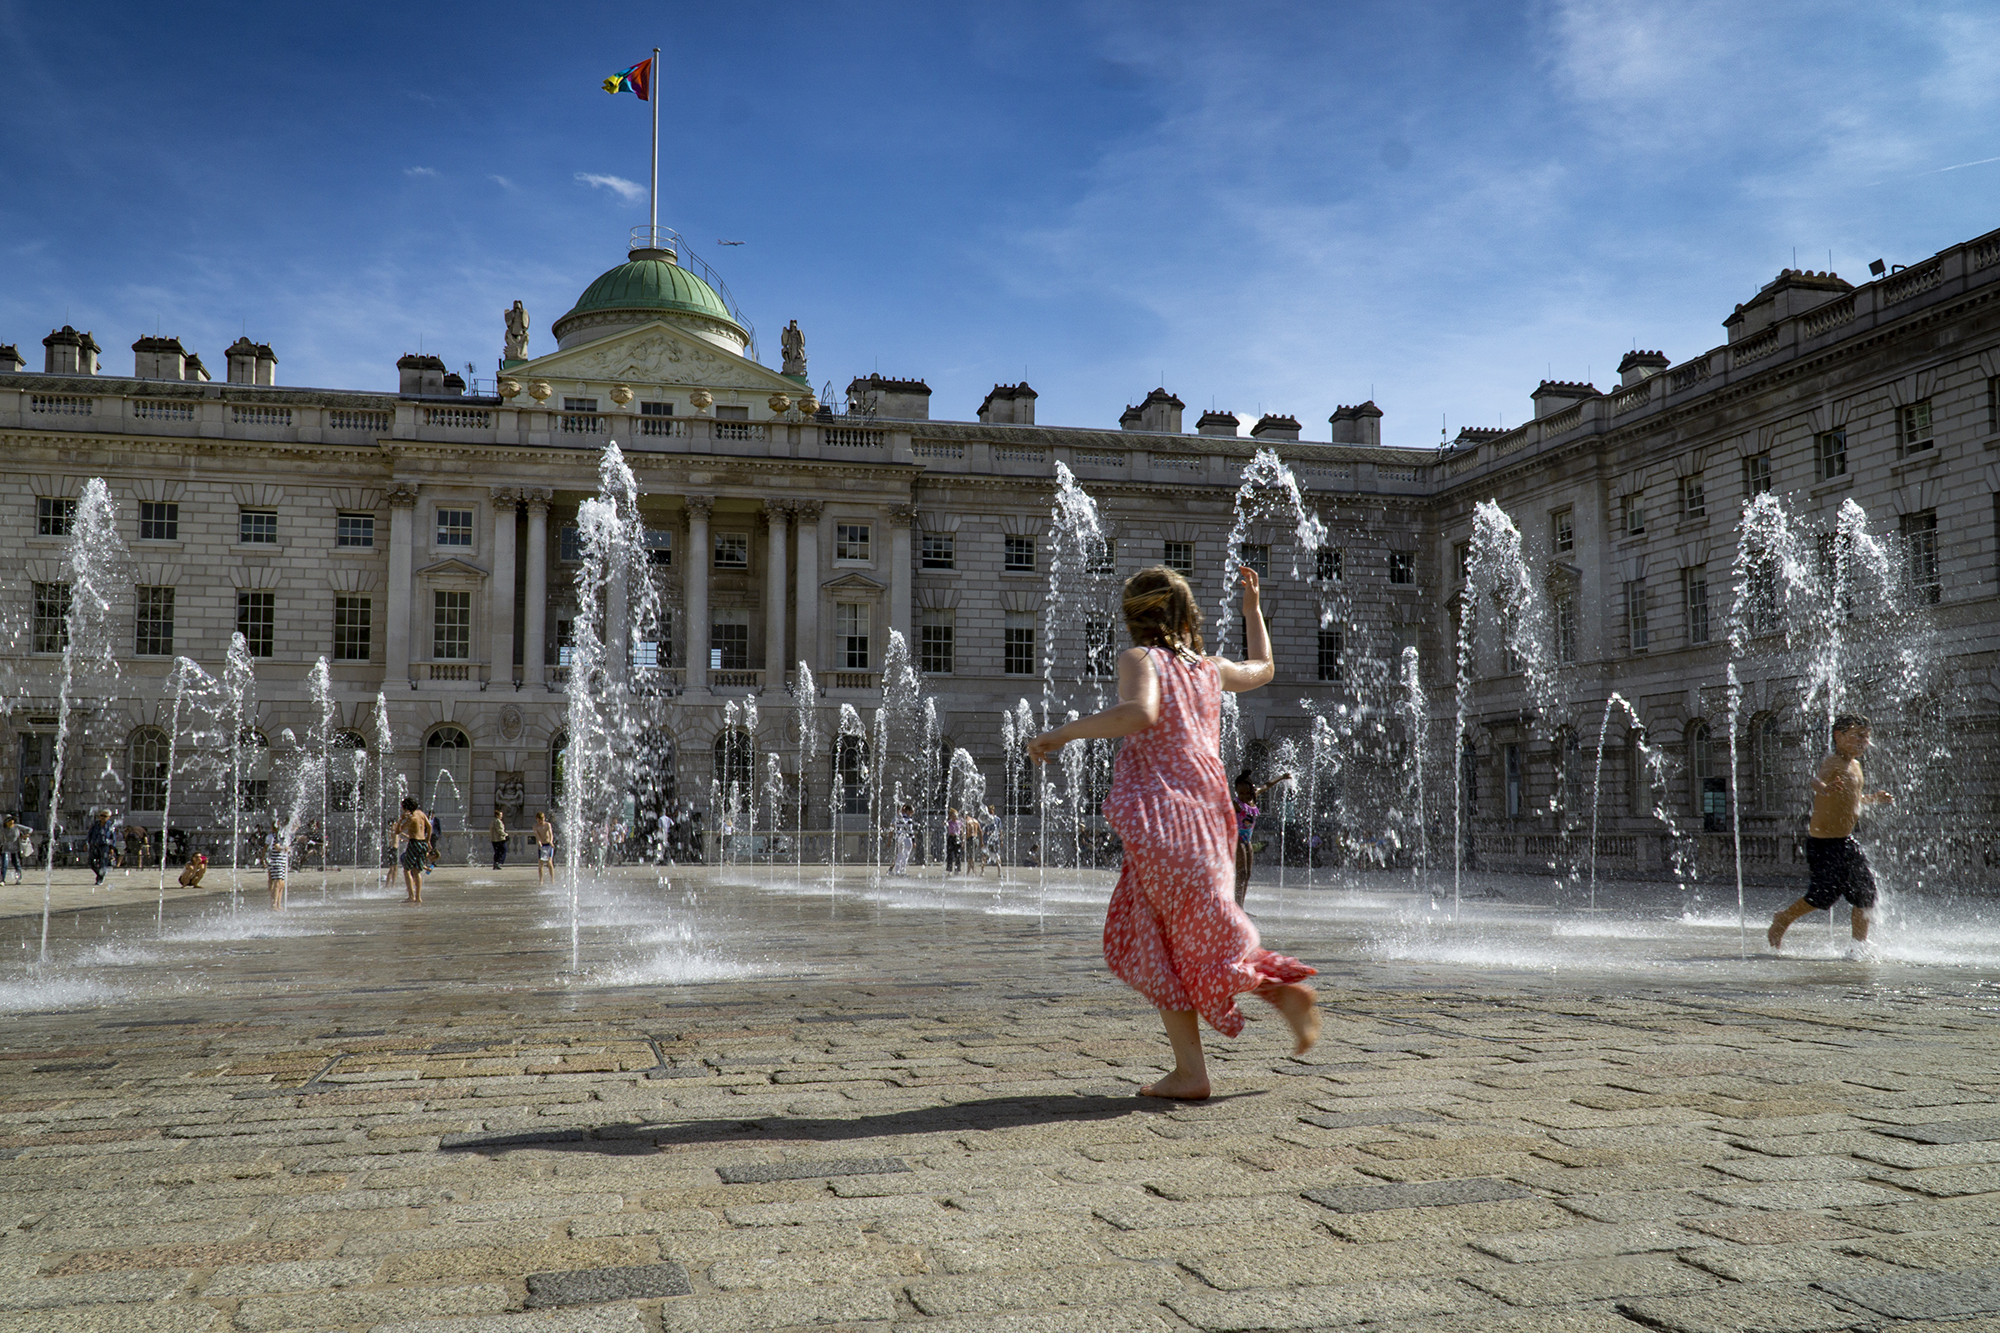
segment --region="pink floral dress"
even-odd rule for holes
[[[1231,796],[1219,754],[1220,676],[1213,660],[1190,661],[1166,649],[1148,648],[1161,690],[1160,712],[1155,724],[1126,738],[1116,759],[1112,789],[1101,811],[1124,842],[1124,867],[1109,905],[1104,934],[1105,957],[1113,972],[1162,1010],[1195,1010],[1224,1035],[1237,1036],[1246,1022],[1233,997],[1314,975],[1316,969],[1260,947],[1259,932],[1233,900],[1235,835]]]

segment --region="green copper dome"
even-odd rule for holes
[[[560,340],[567,325],[580,317],[600,312],[629,312],[643,316],[658,314],[693,315],[720,323],[747,339],[747,334],[729,310],[721,296],[702,278],[654,253],[638,252],[634,257],[600,275],[586,289],[569,312],[555,322],[552,330]]]

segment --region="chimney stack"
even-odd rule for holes
[[[1621,379],[1621,387],[1628,387],[1637,384],[1667,368],[1671,361],[1658,350],[1635,350],[1626,354],[1621,360],[1617,368]]]
[[[0,346],[0,374],[19,373],[24,370],[25,364],[15,345],[5,344]]]
[[[1120,418],[1121,429],[1156,433],[1183,434],[1182,415],[1185,404],[1162,387],[1155,387],[1137,407],[1128,407]]]
[[[134,357],[134,376],[139,379],[180,381],[186,378],[187,353],[177,337],[141,337],[132,346]]]
[[[1380,419],[1384,413],[1369,399],[1358,405],[1339,405],[1329,419],[1330,431],[1329,438],[1331,442],[1373,446],[1380,445]]]
[[[931,391],[927,383],[921,380],[898,380],[872,374],[852,379],[847,389],[849,411],[866,415],[903,420],[929,420],[928,407]]]
[[[190,382],[210,383],[211,377],[204,367],[198,355],[191,352],[186,355],[184,366],[184,379]]]
[[[1593,384],[1582,382],[1561,382],[1544,380],[1531,395],[1536,420],[1565,410],[1576,403],[1599,395]]]
[[[408,396],[443,396],[446,369],[441,359],[434,356],[422,356],[415,354],[406,354],[396,362],[399,373],[399,393]]]
[[[1296,441],[1300,438],[1301,425],[1294,416],[1266,413],[1251,429],[1251,437],[1261,440],[1281,440]]]
[[[981,423],[1030,425],[1035,423],[1035,401],[1038,396],[1025,380],[1016,385],[996,384],[980,407],[977,418]]]
[[[1197,421],[1197,433],[1202,436],[1215,437],[1237,437],[1240,423],[1233,413],[1210,410],[1204,413]]]
[[[101,350],[90,332],[79,333],[72,326],[64,325],[43,340],[45,349],[45,374],[64,374],[96,375],[99,371],[98,354]]]

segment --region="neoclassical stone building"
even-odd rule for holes
[[[666,642],[631,646],[663,663],[671,688],[657,702],[656,765],[688,797],[705,802],[728,703],[754,697],[763,720],[751,742],[797,780],[788,691],[796,662],[812,666],[826,707],[875,705],[890,631],[903,634],[937,703],[943,740],[971,753],[999,789],[1001,711],[1041,692],[1054,469],[1065,464],[1101,506],[1119,573],[1162,560],[1190,571],[1207,600],[1219,593],[1239,474],[1258,448],[1276,449],[1328,523],[1339,555],[1293,579],[1289,527],[1252,524],[1250,558],[1268,562],[1279,680],[1244,710],[1249,740],[1305,739],[1309,710],[1363,702],[1358,665],[1417,648],[1433,707],[1432,753],[1449,756],[1454,599],[1474,502],[1494,498],[1514,516],[1556,600],[1562,692],[1574,718],[1593,718],[1616,689],[1680,764],[1668,801],[1689,821],[1716,810],[1728,572],[1743,497],[1770,488],[1810,515],[1852,498],[1920,555],[1910,569],[1948,640],[1972,821],[1990,831],[1996,601],[2000,594],[2000,232],[1862,285],[1789,270],[1728,316],[1723,345],[1677,362],[1651,351],[1627,355],[1617,387],[1543,382],[1529,423],[1511,431],[1467,431],[1446,451],[1383,447],[1373,403],[1333,411],[1327,442],[1303,442],[1296,418],[1267,414],[1245,437],[1235,415],[1208,412],[1188,433],[1180,399],[1157,389],[1110,429],[1040,424],[1029,385],[996,385],[970,421],[932,419],[927,384],[872,375],[852,381],[841,413],[815,401],[797,331],[787,330],[781,371],[755,360],[747,320],[663,241],[636,247],[552,325],[555,348],[529,356],[524,317],[512,318],[497,382],[474,393],[436,357],[404,357],[396,394],[279,386],[273,349],[239,340],[218,383],[175,338],[139,338],[130,376],[105,373],[91,333],[50,333],[40,373],[0,346],[0,435],[18,482],[0,497],[0,530],[19,553],[8,591],[18,627],[0,802],[46,821],[65,514],[89,477],[107,480],[130,559],[115,615],[131,625],[119,698],[97,701],[89,734],[106,755],[72,767],[62,808],[110,804],[155,825],[165,681],[177,654],[218,670],[232,632],[244,631],[257,661],[260,741],[310,726],[309,671],[326,657],[342,726],[371,746],[376,694],[387,697],[400,772],[437,798],[449,822],[549,805],[574,607],[575,506],[596,491],[599,452],[615,439],[640,481],[655,570],[670,612]],[[1484,646],[1463,756],[1474,851],[1489,864],[1534,867],[1575,858],[1578,765],[1596,758],[1595,726],[1557,730],[1532,714],[1509,663]],[[1769,756],[1808,730],[1778,673],[1750,683],[1743,748],[1766,763],[1740,801],[1764,867],[1786,867],[1800,793]],[[1602,828],[1610,861],[1644,872],[1663,863],[1643,787],[1623,762],[1607,766]],[[1347,834],[1370,838],[1394,817],[1397,745],[1354,743]],[[805,780],[813,823],[840,803],[830,755]],[[214,794],[190,796],[190,825],[212,826]],[[1449,806],[1432,800],[1430,826],[1448,828]]]

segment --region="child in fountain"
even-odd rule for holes
[[[270,905],[273,910],[281,910],[286,906],[287,883],[290,855],[291,830],[274,825],[269,837],[266,859],[267,875],[270,897]]]
[[[544,811],[537,810],[535,818],[534,834],[537,850],[538,885],[543,882],[545,875],[549,882],[554,883],[554,830]]]
[[[1857,715],[1842,714],[1832,724],[1832,750],[1810,782],[1813,804],[1806,845],[1810,884],[1804,896],[1775,915],[1766,936],[1773,949],[1779,949],[1788,927],[1814,910],[1831,910],[1838,899],[1845,896],[1851,905],[1852,952],[1865,955],[1870,911],[1877,900],[1876,886],[1864,852],[1853,836],[1861,808],[1894,800],[1886,790],[1866,793],[1860,759],[1872,740],[1869,721]]]
[[[1144,1095],[1197,1100],[1211,1093],[1198,1024],[1203,1017],[1223,1035],[1236,1036],[1246,1023],[1234,996],[1249,991],[1275,1006],[1291,1028],[1299,1055],[1316,1043],[1320,1027],[1315,992],[1302,982],[1316,969],[1261,948],[1257,929],[1231,898],[1234,835],[1229,787],[1219,754],[1220,693],[1253,690],[1270,682],[1274,670],[1256,573],[1241,569],[1248,660],[1241,664],[1203,654],[1199,611],[1185,578],[1164,565],[1132,575],[1124,585],[1123,610],[1134,644],[1118,657],[1119,704],[1034,737],[1028,755],[1038,764],[1072,740],[1124,738],[1102,813],[1125,846],[1124,866],[1106,916],[1105,957],[1114,972],[1158,1007],[1176,1060],[1172,1073],[1140,1090]]]
[[[1266,790],[1292,779],[1293,774],[1284,774],[1261,786],[1255,785],[1247,769],[1235,779],[1233,801],[1236,826],[1234,898],[1238,906],[1244,905],[1254,864],[1253,833],[1260,810],[1255,803]]]
[[[405,839],[401,862],[406,888],[406,903],[422,904],[422,878],[428,867],[429,844],[433,836],[432,823],[414,797],[404,797],[401,803],[402,814],[393,830],[395,836]]]

